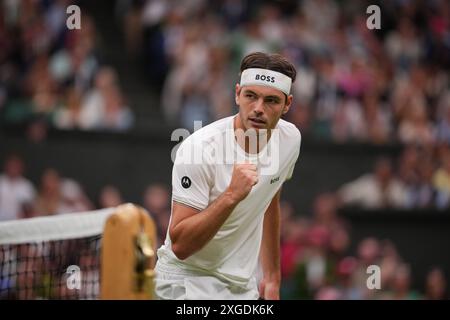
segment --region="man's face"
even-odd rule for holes
[[[23,173],[23,163],[21,159],[16,157],[12,157],[6,162],[5,167],[5,171],[8,176],[12,178],[16,178],[21,176]]]
[[[287,100],[285,94],[279,90],[269,87],[255,85],[247,86],[241,86],[236,83],[236,93],[235,97],[236,103],[239,107],[239,116],[244,130],[254,129],[258,131],[261,129],[269,130],[274,129],[281,116],[289,110],[292,102],[292,95],[288,95]]]

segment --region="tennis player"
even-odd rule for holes
[[[291,86],[296,77],[295,67],[281,55],[258,53],[248,54],[241,62],[240,81],[235,87],[235,101],[239,108],[238,114],[219,120],[196,131],[181,143],[177,151],[172,174],[172,209],[170,223],[165,242],[158,251],[158,260],[156,268],[155,291],[159,299],[279,299],[280,280],[280,196],[282,184],[291,177],[300,151],[301,135],[295,125],[280,119],[283,114],[287,113],[292,103]],[[260,269],[259,284],[256,276]]]

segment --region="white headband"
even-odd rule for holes
[[[259,68],[250,68],[244,70],[241,75],[240,86],[251,85],[260,85],[272,87],[281,91],[288,95],[290,94],[292,79],[282,73],[271,70]]]

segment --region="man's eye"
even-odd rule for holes
[[[276,100],[274,99],[266,99],[266,103],[272,104],[276,103]]]
[[[246,97],[249,98],[254,98],[255,96],[251,94],[246,94]]]

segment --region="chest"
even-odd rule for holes
[[[288,173],[287,167],[286,165],[270,172],[262,169],[258,167],[258,182],[252,189],[245,199],[248,202],[253,202],[260,203],[262,199],[271,198],[279,189],[286,178]],[[230,184],[233,172],[233,165],[229,164],[230,165],[223,165],[220,170],[216,170],[215,175],[214,184],[210,190],[210,201],[212,202],[226,190]]]

